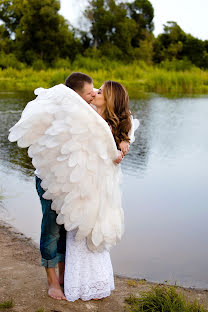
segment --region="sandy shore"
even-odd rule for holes
[[[110,297],[97,301],[92,301],[84,302],[80,300],[73,303],[64,301],[57,301],[48,297],[47,292],[47,287],[44,269],[40,265],[40,256],[38,248],[34,245],[32,241],[6,224],[0,223],[0,242],[1,246],[0,259],[0,302],[12,299],[14,303],[14,307],[7,310],[14,312],[36,312],[41,309],[45,312],[61,312],[66,311],[79,312],[83,311],[104,312],[117,312],[124,311],[124,299],[131,294],[139,295],[143,291],[151,288],[155,284],[136,280],[131,280],[123,278],[115,277],[116,290],[112,292]],[[208,290],[184,289],[184,293],[190,301],[196,299],[208,309]]]

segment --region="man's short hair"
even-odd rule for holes
[[[75,72],[70,75],[69,75],[65,81],[65,85],[70,88],[74,90],[75,91],[81,91],[83,89],[85,81],[86,82],[92,85],[93,81],[92,78],[89,76],[83,73],[79,72]]]

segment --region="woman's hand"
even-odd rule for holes
[[[122,151],[118,150],[118,156],[116,160],[114,160],[115,165],[116,164],[120,164],[120,163],[122,160],[124,156],[124,155]]]
[[[124,156],[129,152],[129,148],[130,144],[127,142],[126,141],[122,141],[119,145],[119,147],[121,150]]]

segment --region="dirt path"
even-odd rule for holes
[[[48,297],[47,292],[47,287],[44,269],[40,265],[40,256],[39,251],[35,245],[21,234],[16,232],[10,227],[0,223],[0,302],[12,299],[14,303],[14,307],[6,311],[19,312],[36,312],[41,309],[45,312],[66,312],[70,311],[75,312],[87,311],[100,312],[117,312],[124,311],[124,299],[131,294],[137,294],[152,287],[153,284],[135,280],[131,280],[115,277],[116,290],[112,292],[111,297],[101,300],[84,302],[80,300],[73,303],[62,301],[57,301]],[[184,289],[186,295],[191,301],[196,298],[208,308],[208,291],[202,290]]]

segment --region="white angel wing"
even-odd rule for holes
[[[28,103],[19,121],[10,129],[9,140],[18,142],[19,147],[29,147],[28,153],[42,181],[41,185],[46,192],[42,196],[46,199],[52,199],[52,209],[57,212],[57,224],[64,224],[67,231],[78,228],[76,239],[87,238],[88,246],[91,250],[97,250],[108,249],[122,238],[124,224],[123,211],[121,205],[121,196],[119,187],[120,167],[112,162],[117,158],[117,148],[109,126],[79,95],[69,88],[63,85],[58,85],[47,90],[40,88],[34,92],[39,96],[34,100]]]

